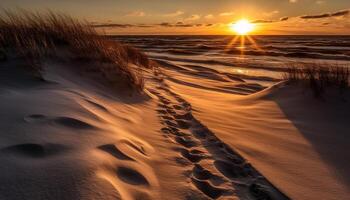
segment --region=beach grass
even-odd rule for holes
[[[338,88],[341,92],[348,88],[349,88],[350,70],[349,66],[336,64],[331,64],[309,63],[289,63],[286,67],[286,71],[283,75],[284,80],[287,80],[291,82],[306,82],[308,86],[312,89],[313,92],[316,97],[320,97],[323,95],[327,88],[334,87]]]
[[[50,58],[57,57],[63,50],[68,58],[82,62],[90,63],[90,65],[80,65],[83,71],[85,66],[90,71],[98,72],[111,81],[119,80],[124,80],[134,87],[140,89],[143,87],[143,80],[141,71],[138,67],[152,68],[152,63],[145,54],[133,47],[116,42],[104,35],[97,32],[90,23],[75,19],[67,15],[50,11],[42,12],[32,12],[24,10],[9,11],[4,9],[0,17],[0,48],[3,52],[3,56],[14,54],[24,59],[29,63],[29,67],[34,73],[39,74],[44,70],[40,62],[45,58]],[[101,64],[91,64],[92,63],[103,63]],[[137,67],[131,67],[131,64]]]

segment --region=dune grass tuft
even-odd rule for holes
[[[307,84],[312,90],[316,98],[317,97],[321,97],[326,90],[326,88],[333,87],[338,88],[341,92],[349,88],[350,72],[350,66],[341,65],[335,64],[327,64],[307,63],[309,64],[303,63],[293,63],[287,65],[287,71],[283,75],[283,79],[293,82],[298,82],[302,81],[307,83]]]
[[[133,87],[141,89],[143,85],[143,80],[140,68],[137,67],[152,68],[152,63],[145,54],[130,46],[122,44],[112,40],[105,36],[98,33],[88,22],[78,20],[66,15],[48,11],[44,13],[38,13],[22,10],[12,11],[4,10],[0,16],[0,49],[3,49],[4,54],[13,54],[25,59],[29,62],[30,69],[39,75],[44,70],[40,64],[43,58],[53,58],[58,56],[64,50],[66,56],[74,60],[78,60],[82,62],[87,61],[90,65],[83,65],[80,70],[84,70],[84,66],[88,70],[98,72],[111,81],[126,81]],[[96,62],[96,64],[91,65],[91,62]]]

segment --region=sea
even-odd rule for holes
[[[112,36],[112,38],[118,41],[129,44],[140,49],[144,52],[152,59],[164,64],[176,67],[204,67],[250,79],[262,80],[266,82],[273,82],[282,78],[283,74],[288,66],[301,63],[330,64],[350,67],[350,36],[231,36],[189,36],[169,35],[165,36],[153,35],[148,36],[142,35],[136,36]]]

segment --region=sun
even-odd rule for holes
[[[250,23],[249,21],[245,19],[242,19],[232,24],[231,25],[230,27],[232,31],[234,31],[239,35],[247,35],[252,31],[254,30],[254,24]]]

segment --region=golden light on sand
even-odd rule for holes
[[[250,23],[249,21],[245,19],[242,19],[238,21],[232,24],[231,23],[230,29],[235,32],[239,35],[247,35],[252,31],[254,30],[254,24]]]

